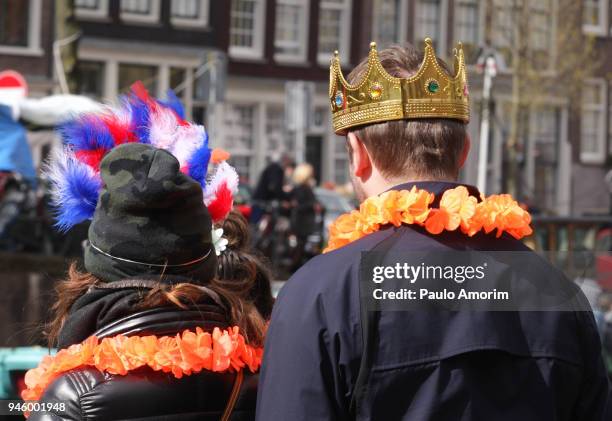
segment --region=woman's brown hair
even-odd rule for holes
[[[228,239],[227,249],[218,257],[219,265],[217,279],[213,282],[218,286],[239,293],[242,299],[253,303],[265,320],[269,320],[274,302],[271,290],[271,273],[264,258],[253,250],[251,244],[249,226],[247,221],[238,211],[231,211],[221,226],[224,231],[224,237]]]
[[[248,225],[240,213],[232,212],[222,225],[224,229],[224,237],[228,239],[228,248],[220,255],[218,276],[203,288],[198,285],[187,283],[168,284],[160,282],[154,287],[150,289],[136,305],[134,310],[141,310],[171,305],[184,309],[202,300],[211,290],[219,296],[229,310],[228,319],[231,324],[239,327],[249,344],[256,346],[263,346],[266,322],[269,318],[273,302],[271,293],[269,272],[261,260],[249,251]],[[70,267],[65,279],[57,283],[55,290],[58,299],[52,307],[53,318],[47,325],[46,334],[50,346],[54,346],[74,302],[91,288],[102,281],[90,274],[79,271],[74,262]]]

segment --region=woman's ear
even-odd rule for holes
[[[458,170],[460,170],[464,165],[467,159],[471,146],[471,141],[470,136],[466,134],[463,150],[462,150],[458,163]]]
[[[351,164],[351,170],[354,176],[363,179],[367,179],[372,171],[372,162],[364,143],[352,132],[347,133],[348,151]]]

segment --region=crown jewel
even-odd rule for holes
[[[331,103],[333,129],[338,134],[345,134],[347,129],[357,126],[391,120],[429,118],[443,118],[460,120],[467,123],[469,119],[469,106],[466,70],[463,49],[460,42],[454,52],[454,76],[449,76],[439,64],[430,38],[425,38],[424,59],[419,69],[413,76],[406,78],[397,78],[389,75],[380,63],[375,43],[371,42],[366,75],[354,85],[349,84],[343,76],[337,51],[331,61],[329,94]]]

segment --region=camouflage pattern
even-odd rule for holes
[[[100,172],[104,186],[101,191],[95,213],[88,232],[89,242],[85,250],[85,269],[106,282],[141,276],[167,274],[187,276],[195,282],[206,283],[215,276],[216,258],[211,237],[211,219],[203,200],[203,193],[200,184],[180,171],[178,160],[168,152],[146,144],[130,143],[114,148],[101,162]]]

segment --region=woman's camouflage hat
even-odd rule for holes
[[[114,281],[145,275],[171,274],[187,276],[201,282],[206,282],[215,275],[216,257],[211,236],[212,221],[204,203],[201,186],[194,180],[181,172],[176,158],[166,151],[142,144],[133,143],[120,146],[109,152],[101,162],[100,171],[104,185],[88,233],[89,242],[85,250],[85,267],[87,271],[106,281]]]
[[[56,210],[56,226],[64,231],[87,219],[93,219],[89,232],[89,242],[85,254],[86,269],[103,280],[110,281],[141,275],[166,274],[186,275],[203,282],[213,276],[216,258],[211,236],[212,223],[222,221],[232,208],[233,196],[238,184],[238,173],[225,161],[227,155],[210,150],[205,127],[186,122],[181,104],[171,92],[167,103],[150,98],[142,84],[136,83],[129,94],[122,99],[118,108],[107,108],[102,112],[81,115],[58,128],[65,144],[54,156],[47,170],[52,189],[52,202]],[[209,164],[213,167],[212,175],[208,175]]]

